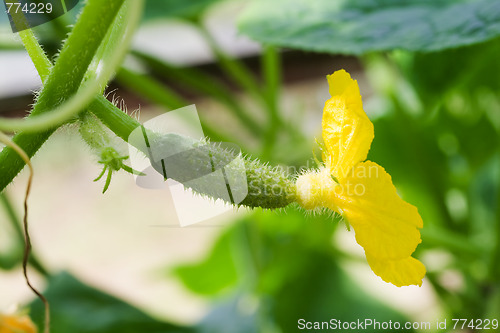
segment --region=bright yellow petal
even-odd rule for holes
[[[323,113],[322,128],[322,134],[327,153],[324,157],[327,166],[333,176],[342,181],[353,166],[359,162],[366,159],[374,134],[373,125],[363,110],[361,98],[356,80],[351,79],[350,75],[342,69],[327,77],[330,87],[330,92],[333,97],[326,102]]]
[[[358,100],[359,104],[361,104],[361,98],[357,84],[356,80],[352,79],[349,73],[342,69],[337,71],[330,75],[327,75],[327,79],[329,86],[329,92],[332,97],[340,95],[345,95],[349,91],[352,98]]]
[[[36,333],[37,329],[29,317],[25,315],[0,315],[0,333]]]
[[[386,282],[391,283],[398,287],[412,285],[416,285],[421,286],[424,277],[426,273],[425,266],[415,258],[411,257],[399,260],[381,260],[367,255],[367,260],[374,273],[380,277]]]
[[[339,207],[343,215],[355,230],[357,242],[364,248],[367,256],[381,260],[398,260],[408,258],[413,252],[421,241],[419,229],[424,226],[416,207],[402,200],[397,193],[390,176],[382,167],[371,161],[366,161],[356,165],[341,184],[335,188],[332,200],[333,207]]]

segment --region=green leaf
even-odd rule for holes
[[[343,321],[357,321],[357,319],[372,318],[381,321],[407,321],[404,315],[390,308],[365,292],[344,271],[338,264],[347,259],[332,249],[332,234],[340,224],[338,219],[327,214],[304,217],[304,210],[292,206],[288,208],[285,215],[274,212],[260,212],[246,218],[247,231],[258,273],[257,278],[257,291],[260,297],[260,314],[266,314],[282,332],[298,332],[298,321],[301,317],[308,321],[327,321],[333,318]],[[367,270],[370,279],[379,279],[376,275]],[[354,238],[354,231],[345,236]],[[364,264],[368,267],[367,263],[363,260]]]
[[[263,211],[257,211],[244,217],[223,234],[216,245],[220,250],[210,256],[213,264],[215,255],[220,257],[218,265],[206,263],[205,268],[198,271],[198,280],[212,277],[210,271],[224,273],[221,269],[233,264],[224,258],[229,254],[221,250],[230,251],[238,258],[238,267],[239,285],[233,289],[234,297],[222,299],[200,324],[201,332],[266,332],[266,328],[273,327],[278,332],[297,332],[297,321],[301,318],[313,321],[323,321],[335,318],[344,321],[371,318],[381,321],[407,321],[404,315],[382,304],[376,299],[362,291],[356,283],[339,267],[338,262],[344,259],[336,252],[332,250],[332,234],[338,222],[330,215],[318,215],[305,217],[303,211],[292,206],[282,213]],[[220,246],[228,243],[230,238],[232,246]],[[372,272],[369,278],[378,279]],[[354,232],[347,236],[354,237]]]
[[[141,311],[118,299],[86,285],[67,273],[62,273],[50,279],[48,288],[45,293],[51,307],[51,333],[66,333],[70,332],[77,333],[135,333],[139,332],[160,333],[174,332],[181,333],[194,332],[194,329],[178,326],[173,324],[157,321]],[[31,305],[31,313],[32,317],[39,327],[42,327],[43,315],[43,305],[38,299]]]
[[[500,39],[497,38],[485,43],[437,52],[429,53],[418,53],[409,55],[402,52],[402,57],[395,57],[404,72],[404,76],[408,78],[419,94],[426,101],[434,99],[438,101],[442,101],[444,95],[453,89],[459,89],[465,93],[469,93],[479,88],[489,87],[496,90],[500,88],[500,80],[494,75],[490,74],[500,72],[500,64],[497,60],[500,49]]]
[[[311,51],[348,54],[361,54],[372,51],[386,51],[396,49],[403,49],[415,51],[433,51],[473,44],[488,40],[500,35],[500,2],[496,0],[441,0],[437,1],[421,0],[340,0],[336,1],[326,0],[276,0],[272,1],[258,0],[250,5],[240,19],[239,25],[241,32],[262,43]]]
[[[173,272],[183,283],[190,291],[203,295],[214,295],[222,292],[230,287],[235,285],[237,281],[237,273],[234,259],[232,253],[232,248],[230,234],[224,233],[214,246],[207,258],[198,263],[192,264],[186,264],[176,267]]]
[[[23,253],[21,247],[15,247],[3,253],[0,253],[0,270],[4,270],[8,271],[19,267],[20,261],[21,263]]]
[[[273,313],[282,332],[296,332],[300,319],[311,322],[324,322],[332,319],[342,322],[356,322],[371,319],[380,322],[394,322],[404,323],[410,321],[403,314],[383,304],[373,297],[365,293],[338,265],[337,261],[326,255],[319,253],[308,253],[309,261],[303,265],[299,274],[284,281],[279,291],[273,298]],[[366,331],[379,331],[370,326],[365,326]],[[336,327],[338,331],[347,332],[340,327]],[[393,329],[383,332],[396,332],[399,330]],[[414,332],[414,330],[405,330],[405,332]],[[339,322],[329,322],[335,325]],[[324,328],[321,332],[329,331]]]
[[[158,0],[147,0],[144,13],[144,21],[159,19],[176,18],[191,19],[195,19],[202,15],[205,10],[214,3],[221,0],[170,0],[166,1]]]

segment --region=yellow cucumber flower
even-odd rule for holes
[[[4,315],[0,314],[0,333],[36,333],[37,329],[31,320],[27,315]]]
[[[397,286],[417,285],[421,286],[426,270],[423,264],[411,256],[421,241],[419,229],[424,226],[416,207],[402,200],[399,196],[389,174],[379,165],[370,161],[365,161],[374,135],[373,125],[363,110],[361,97],[357,83],[345,70],[340,70],[327,77],[331,98],[325,104],[322,122],[322,133],[324,144],[323,157],[324,165],[321,169],[303,174],[296,180],[297,202],[306,209],[326,207],[340,214],[354,229],[357,242],[364,248],[367,260],[373,272],[384,280]]]

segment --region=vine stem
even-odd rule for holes
[[[35,66],[40,77],[43,83],[52,69],[52,64],[38,42],[32,30],[30,29],[26,29],[19,32],[20,37],[23,44],[28,54]],[[24,20],[25,18],[21,10],[19,13]]]
[[[44,333],[50,333],[50,306],[45,296],[34,287],[31,282],[27,271],[29,258],[32,249],[28,225],[28,200],[33,180],[34,170],[29,157],[24,150],[12,141],[10,139],[7,135],[0,131],[0,142],[1,142],[10,147],[24,160],[29,169],[29,176],[26,189],[24,203],[24,211],[23,222],[25,245],[22,266],[25,279],[28,286],[40,299],[43,302],[45,310]]]
[[[278,172],[267,165],[261,164],[258,160],[245,159],[245,166],[249,184],[257,183],[262,186],[264,190],[260,188],[248,193],[248,196],[239,204],[243,206],[255,207],[272,208],[282,207],[291,203],[294,199],[294,186],[290,179],[284,174]],[[126,141],[128,141],[130,135],[133,130],[140,126],[139,122],[129,116],[110,102],[102,95],[97,95],[87,109],[93,113],[108,127],[117,135]],[[278,196],[272,196],[264,189],[277,184],[283,188],[287,188],[285,192]],[[216,149],[221,159],[228,158],[229,152],[216,146],[212,147]],[[57,62],[48,79],[51,78],[60,61]],[[219,195],[216,193],[208,192],[199,192],[208,195]],[[1,186],[2,177],[0,175],[0,190]],[[2,157],[0,153],[0,162]],[[131,141],[130,144],[135,145]]]
[[[99,60],[104,63],[100,65],[101,70],[92,74],[86,81],[84,85],[78,88],[78,92],[69,98],[63,103],[52,110],[36,117],[31,117],[27,119],[12,119],[0,117],[0,130],[19,131],[28,131],[33,132],[42,130],[63,124],[91,102],[92,98],[101,91],[113,75],[115,70],[121,63],[128,49],[134,31],[133,27],[138,23],[141,13],[142,2],[137,0],[132,1],[126,1],[123,6],[124,16],[116,23],[122,27],[114,30],[123,31],[123,37],[119,36],[114,36],[114,38],[106,38],[106,48],[99,48],[96,53],[107,53],[108,58],[104,57]],[[33,61],[38,68],[43,68],[45,71],[50,70],[50,66],[43,59],[47,57],[34,56]],[[113,52],[105,52],[110,41],[113,41],[115,45]],[[44,50],[32,50],[32,54],[37,55]],[[28,43],[30,48],[34,43]]]
[[[40,115],[53,109],[67,99],[77,91],[92,60],[114,20],[124,0],[111,0],[107,1],[89,0],[84,8],[82,13],[73,30],[65,44],[56,63],[47,77],[38,99],[29,118]],[[24,161],[9,146],[0,151],[0,192],[6,187],[24,166]],[[54,127],[41,132],[33,133],[21,132],[14,137],[13,141],[24,150],[29,157],[33,156],[55,130]],[[35,47],[32,52],[41,57],[47,57],[39,48]],[[30,38],[22,41],[30,41]],[[37,42],[33,38],[32,42]]]

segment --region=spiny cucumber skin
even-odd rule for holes
[[[227,202],[238,206],[257,207],[272,209],[284,207],[295,201],[295,185],[293,180],[289,178],[279,170],[247,157],[243,157],[238,151],[228,149],[217,143],[211,143],[204,141],[199,141],[175,134],[167,134],[152,140],[150,147],[155,150],[154,156],[168,156],[163,161],[159,160],[152,162],[153,167],[162,174],[166,171],[167,177],[175,180],[190,188],[197,194],[215,199],[221,199]],[[224,169],[226,179],[230,185],[230,189],[234,200],[228,200],[228,190],[225,182],[221,180],[221,173],[216,171]],[[246,175],[246,184],[242,179],[242,175]]]
[[[245,159],[246,172],[248,188],[248,195],[241,203],[241,205],[252,207],[259,207],[272,209],[284,207],[295,201],[295,185],[293,181],[277,169],[263,164],[256,160]]]
[[[111,145],[110,140],[101,124],[96,117],[92,114],[88,112],[84,112],[79,115],[79,132],[84,141],[88,144],[90,148],[96,152],[100,153],[102,149],[106,147]]]

